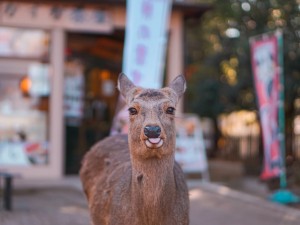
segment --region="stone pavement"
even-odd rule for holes
[[[52,188],[45,188],[21,190],[16,191],[13,204],[13,212],[6,212],[1,209],[0,212],[0,224],[3,225],[89,225],[89,216],[84,197],[80,191],[73,188],[65,187],[56,187]]]
[[[78,177],[68,177],[62,180],[50,181],[38,181],[16,180],[15,185],[15,192],[12,212],[5,212],[1,207],[0,212],[0,225],[89,225],[89,215],[85,200]],[[219,224],[231,225],[299,225],[300,217],[300,211],[292,208],[274,204],[266,201],[264,199],[236,191],[229,188],[211,183],[204,183],[189,181],[191,206],[190,215],[190,225],[221,225]]]

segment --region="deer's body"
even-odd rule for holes
[[[109,137],[96,144],[86,155],[80,172],[83,187],[87,197],[93,225],[188,225],[189,207],[188,192],[183,173],[179,165],[174,160],[175,143],[174,110],[176,104],[184,89],[184,80],[173,81],[173,86],[158,90],[150,89],[144,89],[136,87],[122,74],[119,79],[119,89],[126,99],[130,113],[130,125],[128,137],[121,135]]]

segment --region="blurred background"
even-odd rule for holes
[[[117,106],[118,92],[116,88],[118,75],[122,70],[123,53],[126,25],[126,2],[121,0],[66,0],[16,1],[0,1],[0,171],[21,175],[21,179],[59,179],[78,174],[82,157],[94,143],[109,135]],[[281,29],[283,33],[283,57],[285,132],[285,157],[288,187],[300,195],[300,19],[300,0],[174,0],[171,10],[163,74],[163,86],[179,74],[184,74],[187,80],[187,90],[181,108],[182,113],[194,114],[199,119],[207,158],[210,181],[241,191],[263,197],[279,188],[279,177],[263,181],[259,179],[263,166],[264,155],[258,107],[253,78],[249,40],[251,37]],[[198,173],[193,173],[190,178],[201,178]]]

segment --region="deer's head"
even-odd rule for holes
[[[161,89],[146,89],[136,86],[129,80],[125,74],[120,74],[118,82],[118,88],[120,92],[125,99],[127,104],[130,121],[129,126],[129,142],[131,154],[145,159],[147,158],[156,157],[160,158],[166,155],[174,154],[176,133],[175,128],[175,112],[176,106],[180,98],[183,94],[185,90],[185,80],[183,76],[179,76],[174,79],[169,86]]]

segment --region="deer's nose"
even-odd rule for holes
[[[149,125],[144,128],[144,132],[145,136],[147,136],[149,138],[158,138],[160,136],[161,132],[161,128],[158,126],[151,126]]]

